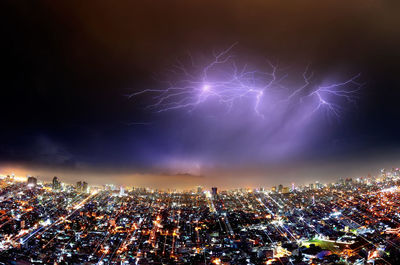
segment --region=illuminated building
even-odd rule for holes
[[[61,188],[61,182],[57,179],[59,178],[55,176],[52,181],[52,189],[55,190],[60,190]]]
[[[76,190],[78,191],[82,191],[82,182],[80,181],[79,180],[76,184]]]
[[[88,183],[87,182],[83,182],[82,185],[82,192],[84,192],[88,193],[89,192]]]
[[[83,192],[87,193],[89,191],[88,188],[88,183],[87,183],[83,181],[78,181],[76,185],[76,190],[79,192]]]
[[[125,196],[125,190],[123,186],[120,186],[120,189],[119,196]]]

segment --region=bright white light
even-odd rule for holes
[[[210,90],[210,86],[206,84],[205,85],[204,84],[202,88],[203,92],[208,92]]]

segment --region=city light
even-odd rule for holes
[[[0,242],[1,258],[11,259],[15,254],[29,257],[33,254],[41,256],[37,263],[86,262],[100,264],[156,263],[163,260],[169,264],[183,263],[192,264],[198,260],[205,260],[206,264],[239,264],[243,262],[257,264],[273,264],[278,261],[295,263],[299,261],[312,264],[324,261],[345,259],[368,262],[390,259],[390,253],[395,253],[400,239],[398,205],[400,201],[398,170],[384,176],[359,178],[354,181],[348,178],[326,185],[318,182],[307,185],[297,185],[295,190],[282,185],[272,188],[221,190],[216,187],[204,190],[198,187],[186,192],[167,192],[141,188],[129,189],[106,184],[103,188],[88,186],[86,182],[78,181],[76,185],[62,183],[56,176],[51,183],[43,183],[31,176],[24,184],[12,178],[4,178],[0,180],[9,199],[0,202],[0,233],[3,237]],[[366,250],[370,251],[368,256],[360,257]]]

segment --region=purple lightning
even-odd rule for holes
[[[313,72],[309,71],[309,65],[302,74],[300,84],[296,86],[285,84],[290,75],[277,67],[279,66],[266,59],[267,71],[261,71],[254,69],[249,69],[248,65],[244,64],[239,67],[232,54],[232,50],[236,44],[234,44],[228,48],[218,53],[214,52],[211,60],[202,67],[196,66],[190,54],[190,64],[187,66],[178,60],[169,71],[169,76],[173,77],[175,81],[166,81],[167,86],[162,89],[146,89],[126,95],[131,98],[144,94],[152,94],[153,103],[146,107],[159,112],[181,109],[192,111],[206,102],[215,101],[226,107],[227,112],[231,111],[237,103],[244,101],[250,105],[252,111],[258,116],[264,118],[273,107],[281,106],[287,108],[306,105],[309,116],[320,110],[324,110],[338,119],[342,110],[341,102],[345,101],[354,104],[357,93],[363,85],[358,81],[360,74],[355,75],[344,81],[328,84],[322,84],[315,80]]]

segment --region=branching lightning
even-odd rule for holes
[[[358,92],[363,85],[358,81],[361,74],[357,74],[346,80],[329,84],[320,84],[315,78],[308,65],[302,75],[300,83],[296,86],[285,84],[286,79],[293,77],[268,60],[266,60],[267,69],[263,71],[252,69],[246,64],[238,66],[232,53],[235,44],[220,52],[214,52],[210,61],[201,67],[195,64],[191,55],[189,55],[190,64],[186,65],[178,60],[168,71],[169,78],[174,80],[165,81],[166,87],[162,89],[145,89],[127,95],[130,99],[143,94],[151,94],[153,101],[147,108],[158,112],[164,112],[178,109],[192,111],[206,102],[214,101],[226,107],[227,112],[232,110],[238,102],[248,102],[252,111],[260,117],[267,115],[265,105],[273,106],[282,105],[287,107],[294,106],[300,106],[307,104],[310,115],[320,110],[325,110],[339,119],[342,109],[341,103],[345,102],[354,103]],[[272,94],[275,97],[271,103]]]

